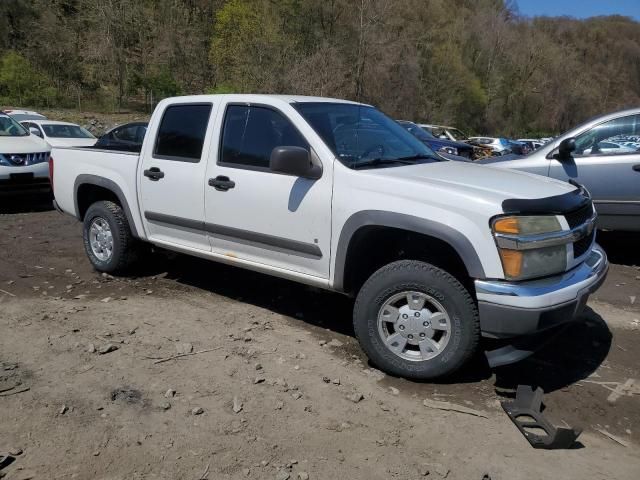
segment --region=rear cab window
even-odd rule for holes
[[[168,106],[164,111],[157,134],[152,158],[194,163],[198,163],[201,159],[210,116],[213,104],[206,104],[178,104]]]

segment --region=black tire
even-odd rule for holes
[[[90,261],[96,270],[112,274],[126,273],[139,257],[140,244],[133,236],[125,214],[121,206],[111,201],[99,201],[91,205],[86,212],[83,223],[83,236],[85,251]],[[99,218],[107,222],[113,238],[113,247],[111,257],[105,260],[97,257],[90,244],[90,229],[93,222]]]
[[[374,365],[392,375],[421,380],[431,380],[450,375],[461,367],[475,354],[480,338],[480,330],[477,306],[467,290],[457,279],[443,270],[424,262],[408,260],[392,262],[378,270],[365,282],[356,299],[353,316],[355,333],[362,347]],[[446,311],[450,321],[450,338],[438,355],[426,360],[408,360],[391,351],[385,344],[378,327],[378,315],[385,303],[395,295],[408,291],[421,292],[437,300]]]

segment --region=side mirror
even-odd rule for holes
[[[575,138],[571,137],[565,139],[559,144],[558,148],[558,152],[554,157],[560,161],[572,160],[572,152],[574,152],[576,148]]]
[[[35,127],[30,127],[29,130],[30,134],[40,137],[42,137],[42,136],[39,130]]]
[[[308,150],[304,148],[293,146],[282,146],[273,148],[270,159],[270,168],[272,171],[294,176],[311,179],[319,179],[322,175],[322,170],[321,166],[314,163]]]

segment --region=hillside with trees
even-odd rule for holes
[[[640,23],[626,17],[615,16],[578,20],[570,18],[522,18],[513,3],[498,0],[5,0],[0,3],[0,105],[31,107],[61,107],[114,111],[124,108],[148,112],[159,99],[176,94],[240,92],[308,94],[349,98],[374,104],[397,118],[452,124],[475,132],[500,134],[557,133],[593,115],[640,104]]]

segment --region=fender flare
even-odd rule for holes
[[[76,179],[74,183],[74,206],[77,219],[81,221],[83,220],[80,215],[80,211],[78,203],[78,191],[81,186],[86,185],[95,185],[107,189],[116,195],[123,209],[133,236],[137,238],[141,238],[139,235],[129,206],[126,197],[119,186],[112,180],[100,176],[88,174],[80,174]]]
[[[405,214],[375,210],[367,210],[355,213],[346,221],[340,234],[335,256],[334,288],[340,291],[344,290],[346,260],[351,239],[360,228],[368,226],[375,226],[396,228],[427,235],[443,241],[450,245],[461,258],[470,276],[476,279],[485,279],[485,273],[479,257],[475,249],[467,237],[460,232],[447,225],[431,220]]]

